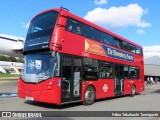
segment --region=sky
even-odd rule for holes
[[[159,4],[160,6],[160,0],[146,0],[22,0],[1,0],[0,11],[1,18],[0,21],[0,34],[4,34],[22,37],[25,38],[30,20],[37,14],[45,10],[52,8],[58,8],[62,6],[66,8],[71,12],[102,27],[103,27],[121,36],[139,44],[144,47],[145,55],[147,57],[154,55],[160,55],[160,35],[159,31],[160,27],[160,17],[159,13],[160,9]]]

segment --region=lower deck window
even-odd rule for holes
[[[113,78],[113,64],[108,62],[100,61],[99,64],[99,71],[100,73],[99,74],[100,78]]]

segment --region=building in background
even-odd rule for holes
[[[153,77],[154,80],[156,77],[160,78],[160,56],[152,56],[152,57],[144,59],[144,69],[145,79],[146,81],[147,77]]]
[[[22,50],[23,52],[24,42],[24,38],[19,37],[15,36],[8,35],[2,34],[0,34],[0,53],[1,55],[5,55],[15,57],[23,57]],[[22,69],[22,63],[9,62],[5,61],[0,61],[0,73],[7,73],[9,71],[14,71],[10,73],[14,73],[19,74],[19,70]]]
[[[23,67],[23,63],[14,62],[0,61],[0,69],[1,73],[5,73],[16,74],[20,74],[20,70],[21,71]]]

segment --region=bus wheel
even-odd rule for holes
[[[95,91],[95,90],[92,86],[88,86],[85,92],[85,97],[84,95],[85,99],[84,97],[84,103],[82,104],[86,105],[90,105],[93,104],[95,100],[95,94],[96,96]]]
[[[131,95],[132,97],[135,96],[136,92],[136,86],[134,85],[132,85],[131,91]]]

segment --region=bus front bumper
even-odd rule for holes
[[[23,80],[19,79],[18,82],[18,96],[21,98],[32,101],[37,101],[42,102],[55,104],[60,105],[61,103],[61,87],[55,85],[57,80],[55,79],[53,80],[54,79],[47,80],[41,83],[37,84],[33,84],[25,83]],[[49,84],[52,80],[53,82],[55,84],[48,89],[48,82]]]

